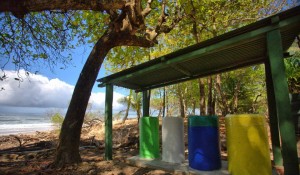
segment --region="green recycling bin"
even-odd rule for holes
[[[159,150],[159,121],[157,117],[152,117],[146,116],[141,118],[140,117],[139,126],[139,131],[140,137],[139,144],[140,142],[139,150],[139,154],[140,158],[151,159],[155,159],[160,157]]]

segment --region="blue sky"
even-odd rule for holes
[[[53,78],[58,78],[63,81],[67,83],[75,86],[76,83],[79,75],[89,54],[92,49],[91,47],[87,46],[80,46],[82,47],[77,47],[75,51],[74,50],[72,55],[73,59],[71,65],[67,65],[66,69],[60,69],[60,66],[57,66],[56,70],[52,71],[49,69],[43,69],[40,73],[52,79]],[[103,77],[107,75],[104,65],[102,65],[97,79],[101,77]],[[95,84],[92,91],[95,92],[105,92],[105,88],[99,88],[97,87],[97,83],[95,83]]]
[[[41,67],[37,68],[38,70],[38,74],[43,75],[51,79],[57,78],[71,85],[75,85],[77,81],[79,75],[90,52],[93,48],[90,46],[81,46],[69,52],[72,54],[72,62],[68,65],[66,67],[63,65],[57,65],[52,71],[50,68],[46,67]],[[104,65],[102,65],[98,78],[103,77],[107,75]],[[15,65],[10,62],[5,66],[5,70],[15,70]],[[104,92],[106,88],[99,88],[97,87],[97,83],[95,83],[95,85],[93,89],[93,92]],[[2,65],[1,60],[2,62],[2,58],[0,61],[0,65]],[[65,69],[61,69],[61,67],[65,67]]]
[[[8,63],[4,69],[5,73],[8,77],[5,81],[0,81],[0,89],[4,87],[4,90],[0,91],[0,115],[15,113],[32,113],[36,112],[39,113],[43,113],[49,109],[58,108],[65,110],[68,106],[73,90],[83,66],[92,48],[89,46],[81,46],[72,51],[71,50],[72,57],[72,61],[65,69],[61,69],[62,65],[58,65],[52,70],[46,67],[41,67],[37,68],[38,72],[37,74],[32,73],[29,77],[26,78],[25,71],[21,69],[19,73],[23,77],[23,82],[20,83],[13,79],[18,76],[15,71],[15,67],[12,63]],[[95,82],[90,100],[93,104],[93,109],[98,110],[104,110],[105,92],[105,88],[98,88]],[[122,105],[117,102],[118,99],[124,97],[126,94],[126,90],[119,88],[114,88],[114,110],[117,112],[124,109],[123,105]],[[107,76],[104,66],[102,64],[98,78]],[[3,65],[3,57],[0,61],[0,65]],[[1,75],[4,73],[0,71]]]

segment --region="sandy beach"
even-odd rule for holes
[[[172,174],[174,173],[143,167],[138,167],[128,164],[127,158],[135,156],[139,154],[138,149],[139,138],[137,120],[135,119],[130,119],[123,124],[120,122],[114,122],[113,131],[113,161],[104,161],[104,125],[101,121],[88,126],[84,126],[82,130],[82,134],[80,146],[80,154],[83,161],[82,163],[74,165],[68,165],[62,168],[57,169],[53,169],[49,166],[54,159],[55,155],[55,151],[58,141],[58,130],[43,132],[37,132],[30,134],[23,134],[0,136],[0,174],[6,175],[41,174],[45,175],[56,174],[104,174],[117,175],[132,174],[136,175],[149,174]],[[226,141],[224,127],[221,123],[220,131],[221,151],[222,160],[227,160],[226,147]],[[300,142],[298,137],[298,153],[300,149]],[[185,139],[185,144],[187,150],[187,139]]]
[[[23,134],[0,136],[0,174],[9,174],[13,175],[22,174],[89,174],[133,174],[137,175],[146,174],[171,174],[161,170],[157,170],[132,166],[126,163],[126,158],[138,155],[138,151],[137,147],[138,141],[138,133],[137,120],[128,120],[124,125],[117,121],[114,125],[114,136],[113,140],[114,144],[113,161],[106,161],[103,159],[104,155],[104,137],[103,123],[97,123],[90,127],[84,127],[82,131],[82,135],[80,148],[80,152],[83,162],[79,164],[67,166],[59,169],[53,169],[49,167],[50,164],[54,159],[58,138],[58,131],[36,132],[32,134]]]

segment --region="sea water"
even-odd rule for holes
[[[25,115],[17,114],[0,114],[0,135],[20,134],[21,133],[25,134],[26,133],[33,133],[37,131],[48,131],[53,129],[54,127],[50,120],[50,118],[46,116],[44,116],[40,114],[23,114]]]

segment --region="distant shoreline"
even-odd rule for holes
[[[0,136],[9,135],[14,134],[14,135],[18,134],[22,134],[33,133],[37,131],[41,132],[46,131],[50,131],[54,129],[55,128],[49,117],[42,115],[1,115],[0,118]]]
[[[44,132],[51,131],[55,129],[55,126],[51,123],[42,123],[38,124],[0,124],[0,136],[4,136],[22,134],[33,134],[36,132]]]

